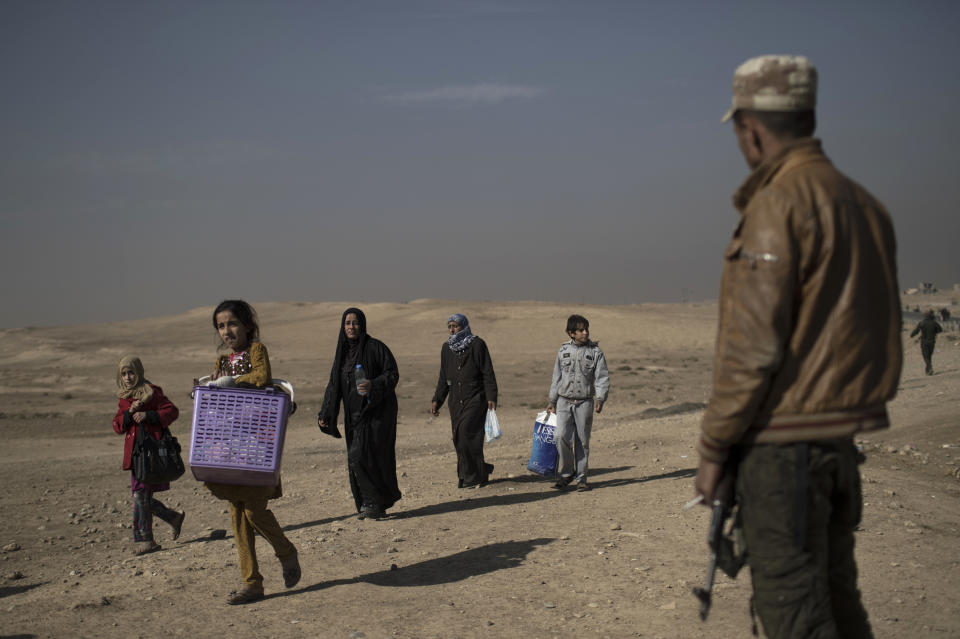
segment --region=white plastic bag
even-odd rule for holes
[[[488,409],[485,421],[485,442],[489,443],[500,438],[502,434],[498,418],[494,409]]]

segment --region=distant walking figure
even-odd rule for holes
[[[485,485],[494,466],[485,462],[483,450],[485,434],[484,429],[487,410],[496,410],[498,389],[491,358],[485,342],[473,334],[466,316],[458,313],[451,316],[447,322],[449,337],[441,350],[441,366],[436,388],[431,405],[431,413],[436,416],[448,395],[454,447],[457,453],[458,488],[466,488]]]
[[[365,314],[358,308],[348,308],[343,314],[336,351],[318,420],[321,431],[339,438],[336,427],[341,401],[344,409],[344,426],[347,446],[349,479],[359,518],[380,519],[386,515],[385,511],[401,498],[397,480],[395,451],[398,405],[395,389],[399,379],[398,367],[392,353],[384,343],[367,334]]]
[[[928,376],[933,374],[932,357],[935,349],[936,337],[938,333],[942,332],[942,328],[936,320],[934,310],[929,310],[925,318],[920,321],[910,335],[911,338],[920,333],[920,343],[922,356],[925,364],[925,372]]]

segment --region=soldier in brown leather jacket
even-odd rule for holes
[[[725,254],[712,395],[704,416],[697,448],[701,457],[694,489],[709,502],[724,471],[737,472],[735,488],[753,586],[755,607],[768,638],[864,638],[872,635],[858,588],[853,550],[855,529],[861,519],[862,499],[853,434],[889,426],[885,404],[894,396],[901,368],[900,314],[893,229],[888,213],[869,193],[835,169],[812,136],[815,126],[816,70],[807,59],[795,56],[764,56],[746,61],[735,73],[733,105],[723,120],[733,119],[738,144],[752,172],[733,199],[742,216]]]

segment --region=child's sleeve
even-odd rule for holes
[[[219,378],[222,374],[222,363],[225,356],[219,355],[215,361],[213,372],[211,376],[211,380],[215,380]]]
[[[264,388],[272,383],[272,373],[266,347],[261,342],[254,342],[250,347],[249,352],[252,368],[251,372],[236,377],[235,382],[238,384],[247,384],[259,388]]]
[[[601,404],[606,401],[610,388],[608,367],[603,353],[598,347],[597,352],[597,361],[595,369],[595,380],[594,384],[596,399]]]
[[[562,374],[559,351],[558,353],[552,375],[552,380],[549,392],[549,402],[554,405],[555,405],[559,397],[559,388]]]
[[[177,408],[163,393],[161,388],[154,386],[154,392],[159,395],[158,399],[157,406],[154,410],[147,411],[147,421],[152,425],[161,429],[167,427],[178,418],[179,412]]]
[[[121,406],[118,409],[116,415],[113,419],[112,424],[113,430],[118,434],[124,434],[129,429],[130,419],[126,409]]]

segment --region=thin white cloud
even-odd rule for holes
[[[410,91],[386,95],[383,99],[388,102],[402,104],[442,103],[462,105],[483,105],[498,104],[507,100],[526,100],[533,99],[544,93],[544,89],[535,86],[523,85],[512,85],[492,83],[479,83],[471,85],[449,85],[421,91]]]

